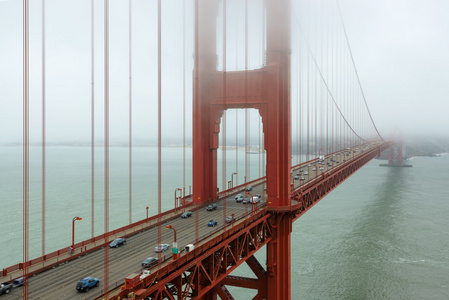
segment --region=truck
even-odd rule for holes
[[[5,282],[0,284],[0,295],[5,294],[9,294],[9,293],[12,289],[13,288],[13,284],[9,282]]]
[[[195,249],[193,248],[195,248],[193,244],[189,244],[185,246],[185,251],[186,253],[191,251]]]

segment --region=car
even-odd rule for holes
[[[124,238],[118,238],[116,239],[109,244],[109,247],[112,248],[116,248],[122,245],[125,245],[126,243],[126,239]]]
[[[252,186],[248,186],[246,189],[246,191],[252,191]]]
[[[227,218],[226,216],[226,223],[231,223],[232,221],[232,216],[228,216]]]
[[[77,290],[80,292],[85,291],[83,292],[87,292],[91,289],[89,288],[98,287],[100,283],[100,282],[98,278],[90,277],[85,277],[77,282],[76,286],[76,290]]]
[[[265,192],[267,190],[267,186],[265,184],[264,188]]]
[[[299,178],[299,176],[294,176],[294,180],[298,180]]]
[[[142,280],[146,277],[150,275],[151,273],[151,271],[149,270],[144,270],[140,276],[139,279]]]
[[[258,203],[260,202],[260,198],[255,196],[254,197],[253,196],[251,200],[251,197],[247,198],[246,197],[243,201],[243,204],[252,203],[250,202],[254,203]]]
[[[216,220],[210,220],[208,223],[208,227],[213,227],[219,224],[218,223]]]
[[[297,171],[296,176],[300,176],[300,172],[298,172]]]
[[[168,244],[159,244],[159,245],[155,247],[155,252],[160,253],[158,252],[163,252],[169,249],[170,245]]]
[[[308,175],[308,174],[307,170],[305,173],[304,171],[304,175]]]
[[[22,277],[15,279],[13,283],[16,286],[21,286],[25,283],[26,279],[25,278],[27,277],[22,276]]]
[[[305,180],[305,177],[301,176],[300,179],[301,181]]]
[[[5,294],[9,294],[13,287],[13,284],[9,282],[4,282],[0,284],[0,295]]]
[[[242,202],[244,198],[240,193],[239,196],[238,194],[235,198],[235,201],[238,203]]]
[[[153,257],[149,257],[147,258],[143,261],[141,265],[142,265],[142,267],[146,268],[151,267],[157,264],[158,260],[158,259]]]
[[[217,209],[217,205],[215,204],[211,204],[207,206],[207,211],[212,211]]]
[[[316,170],[315,166],[312,170],[312,171],[316,171]]]
[[[188,218],[192,216],[192,212],[188,211],[186,212],[184,212],[181,216],[181,218]]]
[[[255,194],[254,196],[259,198],[259,200],[262,196],[259,194]]]

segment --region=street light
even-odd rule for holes
[[[232,184],[231,182],[231,187],[235,186],[233,184],[233,176],[238,174],[236,173],[238,172],[234,172],[233,174],[232,172],[231,179]]]
[[[177,194],[178,191],[182,192],[182,190],[181,188],[176,188],[174,192],[175,204],[175,208],[176,208],[178,207],[177,202],[178,199]],[[181,196],[182,198],[182,193],[181,194],[180,198]]]
[[[148,223],[148,212],[149,208],[150,207],[146,206],[146,219]]]
[[[75,231],[75,221],[79,220],[78,221],[82,220],[82,218],[80,217],[74,217],[72,221],[72,250],[74,247]]]
[[[177,235],[176,228],[172,225],[166,225],[165,228],[168,229],[172,229],[174,232],[174,240],[172,250],[173,260],[177,259],[179,252],[177,242]]]

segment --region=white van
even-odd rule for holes
[[[191,251],[195,249],[193,248],[195,248],[193,244],[189,244],[185,246],[185,251],[186,253]]]

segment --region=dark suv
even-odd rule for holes
[[[207,206],[207,211],[212,211],[217,209],[217,205],[216,204],[212,204]]]
[[[76,288],[79,292],[83,291],[88,292],[90,288],[97,287],[98,287],[100,282],[98,278],[88,277],[86,277],[80,280],[79,280],[76,286]]]
[[[153,257],[149,257],[147,258],[143,261],[141,265],[143,266],[141,267],[147,268],[155,266],[158,262],[158,259]]]
[[[189,212],[184,212],[181,216],[181,218],[188,218],[192,216],[192,212],[188,211]]]
[[[125,245],[126,243],[126,239],[124,238],[118,238],[116,239],[112,242],[109,244],[110,249],[111,248],[116,248],[122,245]]]
[[[0,284],[0,295],[5,294],[9,294],[9,293],[12,289],[13,288],[13,284],[12,284],[8,282],[5,282]]]

